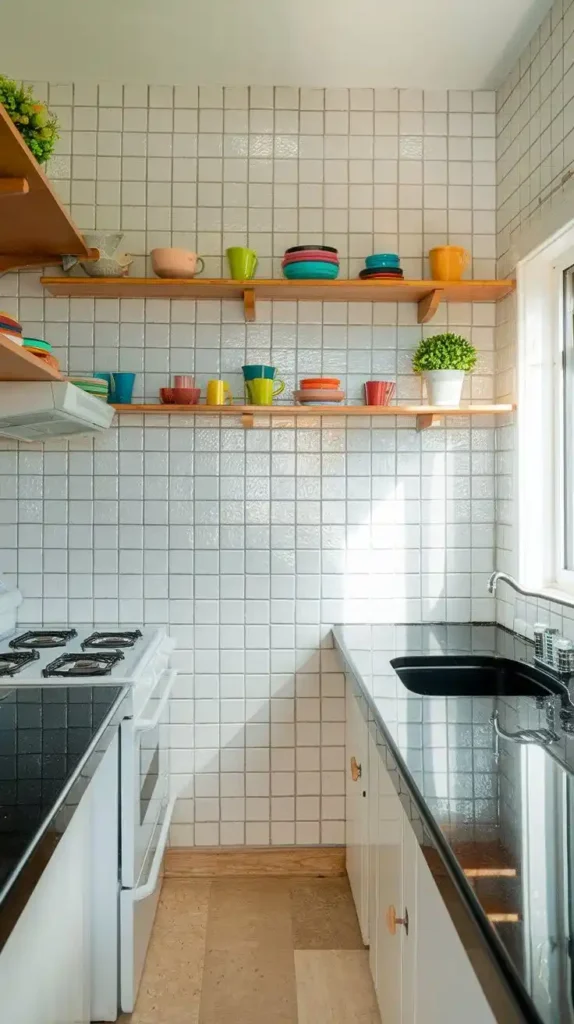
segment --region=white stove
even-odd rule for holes
[[[35,687],[122,686],[129,688],[124,702],[125,716],[120,726],[119,807],[120,832],[118,857],[107,875],[99,868],[95,905],[97,938],[93,941],[96,959],[94,974],[98,982],[92,989],[91,1020],[116,1021],[119,1010],[130,1013],[134,1007],[161,886],[161,869],[176,797],[170,786],[168,730],[169,701],[177,673],[169,665],[174,643],[163,628],[104,628],[64,626],[15,626],[16,607],[21,603],[21,594],[0,581],[0,690]]]
[[[109,629],[75,628],[70,626],[54,627],[27,625],[12,630],[0,639],[0,687],[27,686],[126,685],[133,689],[126,706],[128,713],[138,714],[147,700],[158,678],[167,665],[167,656],[173,645],[162,628],[124,629],[120,627]]]

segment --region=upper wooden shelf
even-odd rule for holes
[[[401,281],[378,280],[290,281],[282,279],[239,281],[224,279],[99,278],[58,276],[42,278],[42,284],[52,295],[61,297],[146,298],[159,298],[209,300],[232,299],[243,300],[246,320],[255,321],[256,300],[295,301],[388,302],[418,303],[418,322],[425,323],[432,319],[441,301],[452,302],[492,302],[503,298],[515,289],[514,280],[475,280],[448,282],[427,280]]]
[[[315,406],[295,405],[256,406],[250,405],[231,405],[215,406],[203,404],[199,405],[154,404],[126,404],[113,406],[119,414],[145,415],[152,414],[162,415],[239,416],[244,427],[254,427],[254,416],[275,418],[304,417],[308,419],[320,416],[415,417],[418,430],[425,429],[436,424],[441,417],[450,416],[464,417],[472,415],[500,415],[512,412],[515,408],[515,404],[479,404],[462,407],[445,408],[426,405],[392,406],[374,406],[358,405],[354,406],[332,405]]]
[[[62,380],[60,373],[47,365],[43,359],[39,359],[23,347],[16,344],[0,333],[0,381],[39,381],[50,382]]]
[[[89,251],[83,239],[54,192],[46,176],[0,103],[0,272],[19,267],[59,263],[62,255],[70,254],[88,257]]]

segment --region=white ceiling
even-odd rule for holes
[[[23,0],[5,6],[2,15],[2,72],[33,80],[67,81],[74,79],[160,83],[282,85],[480,89],[497,87],[551,5],[551,0],[300,0],[87,0],[53,0],[49,3]]]

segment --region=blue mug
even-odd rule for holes
[[[108,395],[108,403],[113,404],[131,404],[136,374],[128,372],[114,372],[110,373],[96,372],[94,376],[107,381],[109,386]]]

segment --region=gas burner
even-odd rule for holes
[[[133,647],[137,640],[143,636],[139,629],[134,631],[105,631],[92,633],[81,645],[83,650],[87,648],[95,648],[99,649],[110,648],[115,649],[125,647]]]
[[[16,652],[8,654],[0,654],[0,676],[13,676],[28,664],[40,658],[38,650],[31,650],[29,651]]]
[[[74,628],[67,630],[30,631],[10,641],[9,646],[14,649],[22,648],[26,649],[58,647],[66,646],[69,640],[77,636],[77,632]]]
[[[112,668],[125,657],[120,650],[108,653],[92,654],[88,653],[64,654],[48,665],[42,671],[42,676],[84,677],[108,675]]]

